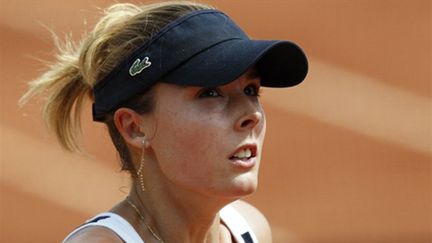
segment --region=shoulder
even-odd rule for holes
[[[270,226],[267,220],[263,214],[256,208],[250,204],[242,200],[238,200],[230,204],[245,218],[248,223],[258,238],[259,242],[264,243],[271,243],[272,241],[271,231]]]
[[[100,226],[90,226],[84,228],[80,230],[75,233],[65,241],[62,243],[70,243],[87,242],[100,243],[98,242],[111,243],[123,243],[123,241],[111,230],[107,228]]]

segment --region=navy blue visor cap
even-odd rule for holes
[[[156,82],[162,82],[181,85],[204,87],[217,87],[234,81],[251,67],[255,66],[261,79],[261,85],[265,87],[290,87],[301,83],[306,76],[308,69],[307,58],[301,49],[295,44],[288,41],[266,40],[252,40],[225,14],[216,10],[201,10],[192,12],[177,19],[166,26],[136,50],[125,60],[94,86],[93,120],[98,121],[104,121],[106,115],[118,108],[128,99],[150,89]]]

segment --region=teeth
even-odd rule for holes
[[[240,159],[247,158],[251,157],[252,153],[250,149],[246,148],[248,149],[244,149],[236,153],[233,157],[240,158]]]
[[[251,157],[252,153],[250,149],[246,149],[245,152],[245,157]]]

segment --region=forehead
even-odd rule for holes
[[[255,66],[248,69],[238,78],[226,84],[221,85],[217,86],[203,86],[205,87],[197,86],[182,85],[166,83],[162,81],[155,84],[153,87],[155,94],[163,92],[169,92],[173,91],[180,92],[178,91],[197,90],[203,88],[211,88],[229,86],[235,83],[235,82],[239,82],[240,83],[250,81],[252,80],[259,83],[260,81],[260,76],[258,71],[256,67]]]

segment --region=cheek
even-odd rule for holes
[[[261,161],[262,155],[263,147],[266,131],[266,123],[265,116],[262,124],[262,127],[257,137],[258,137],[258,141],[260,145],[259,148],[260,149],[259,152],[259,158]]]
[[[263,111],[263,116],[262,127],[260,131],[259,138],[261,143],[263,142],[265,137],[266,131],[266,117],[264,112]]]
[[[222,138],[223,130],[222,119],[210,116],[201,116],[195,112],[188,112],[184,110],[181,112],[169,112],[165,113],[164,118],[159,120],[155,137],[154,136],[155,153],[161,168],[164,174],[173,180],[192,181],[201,180],[214,176],[213,173],[217,173],[218,162],[214,160],[219,159],[218,155],[221,149],[220,143]]]

